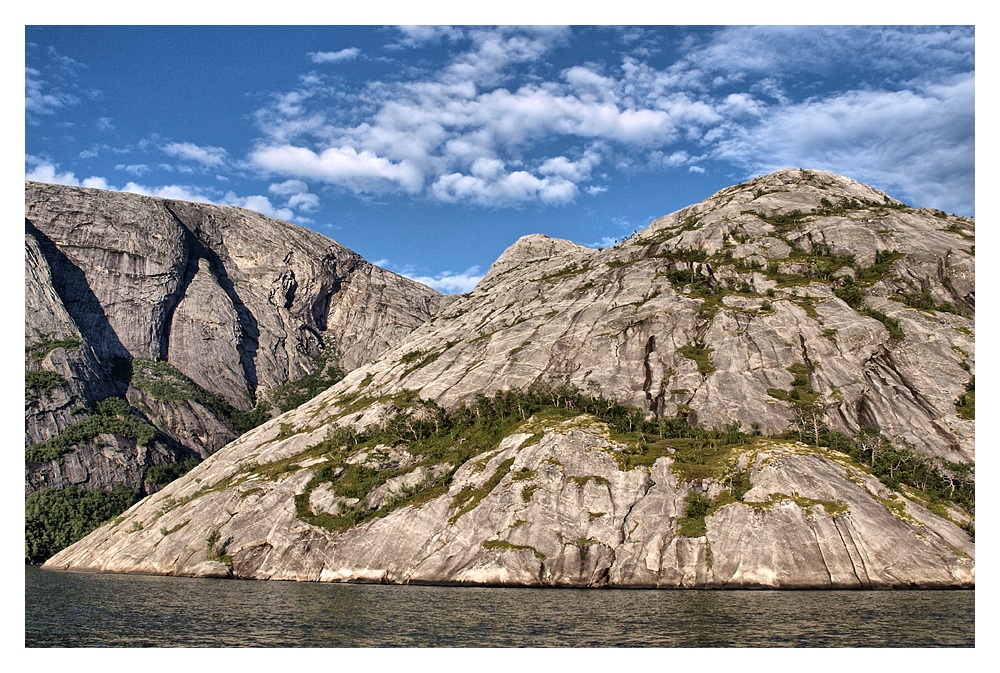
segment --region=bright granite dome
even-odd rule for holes
[[[242,435],[189,472],[48,561],[49,568],[265,579],[490,585],[741,588],[966,587],[975,585],[974,513],[975,227],[973,220],[907,206],[881,192],[828,172],[787,169],[732,187],[661,219],[611,249],[595,250],[540,236],[523,237],[502,255],[474,290],[444,306],[384,352],[308,402]]]

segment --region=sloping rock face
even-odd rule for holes
[[[624,471],[616,458],[628,447],[611,440],[606,427],[586,415],[558,422],[534,417],[488,452],[460,466],[445,493],[422,505],[392,508],[382,517],[338,534],[302,520],[295,505],[328,457],[306,457],[323,432],[319,430],[282,441],[257,430],[82,541],[48,560],[47,568],[286,580],[595,587],[842,588],[903,587],[966,587],[974,585],[974,546],[962,528],[889,489],[838,453],[820,452],[800,444],[762,441],[738,456],[754,485],[741,500],[727,504],[706,518],[704,532],[693,536],[678,533],[691,493],[718,494],[723,484],[709,480],[688,484],[673,471],[670,457]],[[308,497],[313,513],[336,513],[345,499],[325,498],[318,488]],[[371,451],[352,456],[358,462],[369,460]],[[231,458],[241,452],[240,468]]]
[[[267,393],[327,367],[349,370],[373,359],[431,316],[447,299],[433,290],[369,264],[358,255],[319,234],[245,210],[95,190],[25,182],[25,293],[26,399],[26,446],[50,441],[85,416],[96,401],[112,396],[127,397],[137,416],[161,431],[157,439],[122,451],[130,467],[129,488],[141,488],[143,468],[189,455],[207,456],[237,436],[234,415],[258,407],[265,419],[276,411]],[[88,440],[58,459],[26,463],[26,491],[73,484],[102,489],[120,481],[120,474],[97,467],[108,450]]]
[[[890,489],[872,474],[883,441],[908,447],[915,457],[938,464],[972,464],[975,432],[966,394],[974,390],[974,225],[971,220],[908,208],[879,192],[828,172],[785,170],[729,189],[663,219],[610,250],[593,250],[539,236],[522,238],[498,260],[475,291],[449,305],[397,346],[307,403],[239,438],[187,475],[47,562],[52,568],[276,579],[464,584],[654,587],[966,587],[974,585],[974,543],[963,527],[970,515],[903,485]],[[514,389],[552,390],[551,404],[527,413],[513,394],[503,419],[518,421],[482,445],[480,423],[493,428],[483,396]],[[579,400],[558,390],[582,391],[641,409],[649,424],[603,421],[575,407]],[[829,448],[801,443],[833,430],[869,442],[871,465]],[[440,409],[462,410],[475,432],[449,430]],[[669,434],[679,426],[715,429],[716,434]]]
[[[920,452],[964,463],[974,459],[974,421],[960,417],[955,404],[975,377],[973,221],[906,207],[884,194],[843,177],[820,171],[784,170],[720,192],[704,202],[665,217],[612,249],[598,251],[539,236],[526,236],[505,252],[471,295],[455,302],[377,363],[353,372],[344,383],[349,390],[363,381],[382,393],[409,388],[446,406],[497,390],[558,379],[667,417],[686,413],[692,422],[717,427],[736,421],[772,434],[788,428],[805,411],[850,434],[866,426],[911,443]],[[806,411],[788,398],[809,389],[816,400]],[[795,391],[796,365],[809,380]]]

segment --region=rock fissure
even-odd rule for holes
[[[807,517],[810,519],[809,526],[812,531],[814,541],[827,577],[829,586],[835,586],[836,582],[825,551],[823,541],[817,528],[816,521],[811,517]]]
[[[842,517],[833,517],[832,521],[847,554],[851,562],[851,569],[859,585],[867,587],[871,586],[871,581],[867,574],[865,566],[856,542],[850,533],[845,537],[844,531],[841,526],[841,521]],[[859,563],[864,574],[864,579],[858,572]],[[844,527],[848,525],[845,520]]]
[[[182,224],[189,254],[189,267],[194,259],[200,267],[200,260],[205,259],[208,264],[208,272],[225,294],[238,317],[236,336],[236,347],[251,401],[255,397],[259,383],[256,358],[260,334],[258,321],[241,298],[233,281],[231,280],[222,256],[207,246],[197,237],[196,233],[168,204],[167,209]]]

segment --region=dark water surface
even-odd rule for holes
[[[974,647],[975,591],[770,591],[521,589],[330,584],[198,579],[170,577],[56,572],[25,566],[25,647]]]

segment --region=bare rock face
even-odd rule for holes
[[[851,435],[866,426],[912,444],[918,451],[950,461],[968,462],[974,459],[974,420],[960,417],[955,405],[974,377],[974,227],[971,220],[908,208],[868,187],[826,172],[785,170],[721,192],[706,201],[663,218],[614,248],[599,251],[539,236],[526,236],[505,252],[476,289],[441,312],[380,361],[351,373],[347,386],[365,381],[381,394],[409,388],[446,406],[499,390],[559,379],[667,417],[685,413],[692,422],[718,427],[734,421],[772,434],[814,417]],[[796,386],[796,368],[808,379]]]
[[[160,431],[150,446],[157,458],[149,463],[141,446],[119,446],[130,477],[124,481],[135,488],[146,466],[172,462],[190,455],[206,456],[237,436],[232,415],[259,407],[266,418],[276,409],[269,392],[330,365],[349,371],[400,340],[448,300],[431,289],[372,266],[357,255],[319,234],[242,209],[27,182],[25,186],[25,296],[26,392],[26,445],[45,444],[85,417],[97,401],[114,396],[128,399],[137,418]],[[73,483],[104,489],[120,481],[121,473],[96,469],[109,450],[83,441],[62,457],[26,463],[26,492]],[[166,364],[140,380],[135,376],[139,367]],[[82,478],[64,478],[69,471]]]
[[[297,499],[326,460],[305,458],[312,437],[298,435],[281,443],[262,429],[242,438],[192,472],[52,559],[47,568],[217,577],[217,566],[204,563],[223,557],[231,577],[286,580],[595,587],[842,588],[964,586],[974,585],[974,547],[962,528],[893,493],[835,452],[819,452],[799,444],[762,441],[741,453],[754,486],[743,498],[706,517],[704,530],[692,537],[678,532],[690,493],[720,489],[711,479],[689,484],[674,471],[671,457],[623,471],[618,458],[629,448],[609,439],[607,428],[586,415],[558,422],[532,418],[488,453],[459,467],[446,492],[422,505],[402,507],[342,533],[333,533],[299,518]],[[330,505],[320,496],[307,505],[314,513]],[[236,453],[243,470],[232,470]],[[408,474],[424,479],[419,467]]]
[[[784,170],[732,188],[660,220],[612,249],[595,250],[539,236],[524,237],[503,254],[474,292],[451,303],[372,363],[361,365],[328,391],[236,439],[188,474],[50,560],[47,568],[217,576],[221,562],[232,577],[327,581],[555,586],[778,588],[967,587],[975,585],[974,542],[967,531],[975,514],[922,491],[932,479],[899,481],[903,466],[951,466],[952,492],[974,460],[974,222],[907,207],[881,193],[828,172]],[[541,391],[531,408],[515,391]],[[855,438],[850,455],[830,437]]]

